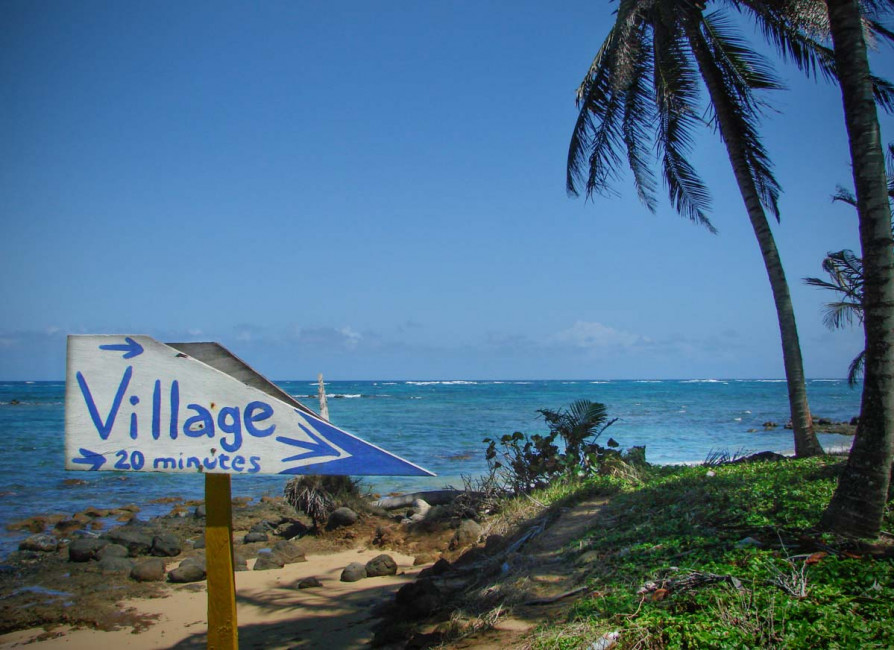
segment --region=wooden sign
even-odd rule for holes
[[[161,343],[147,336],[130,335],[110,336],[68,336],[66,403],[66,468],[73,470],[106,470],[242,474],[433,475],[428,471],[337,428],[308,409],[217,343]]]

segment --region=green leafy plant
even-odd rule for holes
[[[550,429],[546,435],[537,434],[529,435],[518,431],[504,435],[497,439],[485,438],[484,442],[488,443],[485,456],[492,473],[502,475],[506,488],[516,493],[526,493],[543,487],[560,477],[579,478],[598,474],[635,476],[635,466],[645,464],[645,448],[635,448],[627,452],[619,452],[617,442],[610,438],[605,447],[595,442],[617,419],[609,419],[605,405],[587,400],[577,400],[564,410],[541,409],[537,411]]]

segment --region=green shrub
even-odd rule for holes
[[[618,443],[610,438],[604,447],[595,442],[617,419],[608,419],[606,405],[588,400],[577,400],[564,410],[541,409],[537,411],[549,427],[549,433],[529,435],[518,431],[504,435],[497,439],[485,438],[484,442],[488,443],[485,456],[492,474],[501,475],[506,488],[515,493],[526,493],[544,487],[559,478],[584,478],[594,476],[616,476],[636,480],[645,463],[645,447],[635,447],[625,452],[618,450]]]

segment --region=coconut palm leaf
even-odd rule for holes
[[[755,90],[781,89],[782,85],[776,78],[766,60],[748,48],[743,40],[734,34],[730,21],[717,12],[703,16],[702,27],[698,34],[703,40],[694,45],[705,47],[710,51],[712,62],[719,69],[723,95],[728,99],[727,105],[737,141],[741,144],[752,177],[764,207],[779,220],[778,202],[780,187],[772,172],[772,167],[769,156],[760,139],[757,126],[762,106],[755,94]],[[734,134],[720,132],[725,139]]]
[[[849,386],[853,387],[857,385],[861,376],[862,376],[865,363],[866,352],[863,350],[853,359],[849,366],[847,379]]]
[[[751,14],[767,41],[773,45],[783,60],[790,60],[809,77],[822,78],[829,82],[837,82],[838,74],[836,69],[833,50],[824,43],[830,42],[830,33],[827,8],[824,0],[726,0],[725,4],[739,12]],[[864,34],[868,43],[873,44],[880,40],[894,42],[894,33],[876,18],[889,10],[886,2],[864,3]],[[872,75],[871,80],[877,105],[888,113],[894,113],[894,85],[882,78]]]
[[[706,227],[712,232],[717,232],[707,216],[710,206],[710,194],[698,174],[687,159],[694,140],[693,130],[702,123],[698,116],[699,86],[699,76],[678,25],[674,23],[659,22],[654,25],[653,35],[655,64],[654,94],[658,116],[656,144],[662,161],[665,182],[672,203],[677,212],[693,221]]]

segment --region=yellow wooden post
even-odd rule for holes
[[[232,531],[232,511],[230,474],[205,474],[207,598],[208,620],[207,649],[212,650],[236,650],[238,646],[238,630],[236,614],[234,569]]]

